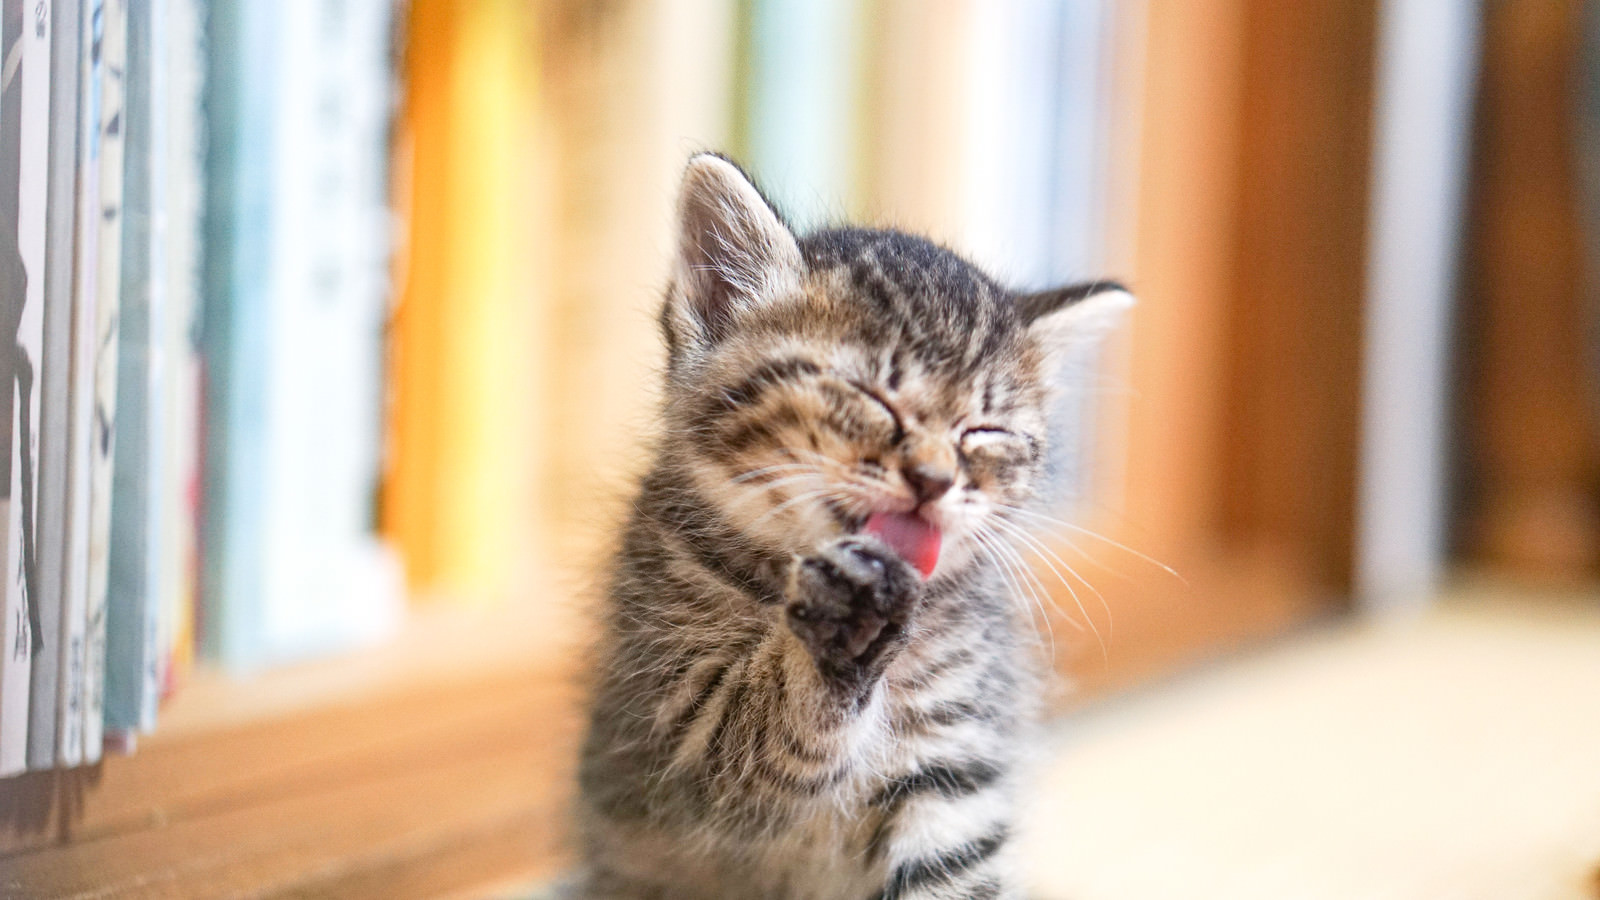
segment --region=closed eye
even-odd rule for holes
[[[997,427],[977,427],[970,428],[963,432],[962,438],[975,437],[1016,438],[1018,436],[1009,430]]]
[[[1008,455],[1033,453],[1034,443],[1032,439],[1024,435],[996,426],[981,426],[964,430],[960,436],[959,445],[963,454]]]
[[[883,409],[893,421],[895,430],[892,443],[899,444],[905,436],[905,431],[902,420],[894,408],[879,394],[869,387],[858,382],[850,381],[849,384],[867,398],[875,403]]]

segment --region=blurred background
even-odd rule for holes
[[[1600,7],[1580,0],[409,0],[161,0],[174,21],[157,106],[170,107],[167,231],[194,262],[171,275],[169,451],[178,453],[164,534],[190,552],[159,583],[165,704],[142,749],[14,814],[5,850],[38,887],[127,886],[193,858],[185,850],[125,863],[150,809],[202,831],[209,815],[243,815],[262,885],[350,896],[523,894],[566,860],[556,824],[577,727],[571,685],[593,583],[646,450],[662,358],[654,318],[669,269],[675,183],[691,152],[720,149],[745,165],[799,228],[858,222],[928,233],[1019,289],[1108,276],[1129,283],[1141,302],[1074,391],[1053,559],[1036,568],[1057,609],[1042,621],[1061,680],[1027,845],[1038,897],[1600,897],[1600,185]],[[359,816],[367,842],[330,850],[260,810],[288,798],[329,823]],[[379,811],[434,790],[443,798],[412,830],[385,832]],[[156,779],[199,754],[241,759],[182,788]],[[405,752],[455,773],[419,788]],[[479,703],[483,725],[417,724]],[[388,785],[332,804],[354,782]]]

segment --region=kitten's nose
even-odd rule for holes
[[[923,464],[917,464],[905,468],[901,474],[914,493],[920,504],[936,501],[948,492],[955,482],[953,473],[940,467]]]

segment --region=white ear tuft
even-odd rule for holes
[[[1018,308],[1028,325],[1029,330],[1046,350],[1053,355],[1068,353],[1074,348],[1096,343],[1123,322],[1136,300],[1127,289],[1115,282],[1097,282],[1051,290],[1018,298]]]
[[[691,158],[684,176],[678,202],[679,236],[677,269],[664,318],[673,353],[710,346],[723,338],[741,312],[797,289],[804,264],[795,236],[740,168],[718,155],[707,153]]]

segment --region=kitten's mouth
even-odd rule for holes
[[[868,517],[863,528],[866,533],[875,535],[919,571],[925,580],[931,575],[937,564],[941,547],[942,537],[940,530],[922,517],[912,512],[876,512]]]

